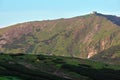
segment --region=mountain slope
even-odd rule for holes
[[[102,15],[98,15],[98,13],[92,13],[94,14],[89,14],[84,16],[80,16],[72,18],[66,19],[49,20],[43,21],[38,21],[23,23],[17,24],[0,30],[0,50],[1,52],[10,53],[23,53],[42,54],[54,55],[65,56],[69,56],[83,58],[90,58],[95,55],[100,53],[109,48],[113,46],[120,45],[120,26],[108,18]],[[112,54],[115,55],[119,53],[117,53]],[[117,58],[120,58],[120,56],[117,56]]]
[[[91,59],[100,61],[104,62],[105,61],[108,63],[114,64],[112,63],[116,64],[120,64],[120,45],[115,45],[117,46],[113,46],[103,51],[98,54],[94,55]]]
[[[112,15],[106,15],[95,12],[97,15],[105,17],[109,20],[113,22],[115,24],[119,25],[120,27],[120,17],[119,17]]]

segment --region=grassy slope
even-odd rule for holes
[[[13,76],[0,76],[0,80],[22,80],[18,78]]]
[[[113,46],[103,51],[98,54],[97,54],[90,59],[92,59],[100,61],[106,61],[107,63],[116,64],[120,64],[120,59],[119,61],[120,57],[120,45],[115,45],[117,46]]]
[[[11,78],[17,77],[15,80],[19,79],[22,80],[28,80],[32,79],[39,80],[118,80],[120,79],[119,74],[120,76],[120,66],[115,65],[111,65],[99,62],[92,61],[88,60],[86,60],[75,58],[55,56],[36,55],[35,55],[0,55],[0,78],[6,78],[7,76],[11,76]]]
[[[105,50],[113,46],[120,45],[120,27],[109,20],[102,16],[99,16],[94,14],[90,14],[90,15],[81,16],[68,19],[61,19],[49,21],[27,22],[29,23],[18,24],[4,29],[1,29],[0,34],[0,35],[7,31],[12,31],[13,33],[11,34],[15,34],[21,30],[24,34],[24,30],[28,29],[29,31],[29,28],[32,29],[32,33],[30,33],[26,35],[21,35],[21,39],[20,37],[19,39],[13,38],[13,43],[10,43],[3,46],[3,48],[0,48],[0,51],[7,53],[20,53],[41,54],[46,54],[60,56],[69,56],[81,58],[87,58],[88,54],[91,51],[97,51],[97,53],[105,52],[103,48],[105,48]],[[119,52],[114,52],[114,55],[113,53],[111,54],[115,57],[113,58],[120,58]],[[22,30],[21,28],[19,29],[18,27],[22,26],[21,25],[26,28]],[[103,56],[107,55],[107,53],[103,53]],[[112,57],[113,56],[108,57],[111,59]],[[13,37],[14,36],[10,36],[9,38]],[[11,30],[14,29],[13,31]]]

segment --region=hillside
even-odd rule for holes
[[[117,46],[113,46],[103,51],[98,54],[94,55],[91,59],[93,60],[97,60],[102,62],[106,61],[105,62],[109,63],[120,64],[120,45],[115,45]]]
[[[109,15],[105,15],[98,13],[94,13],[82,16],[75,17],[66,19],[49,20],[41,21],[37,21],[22,23],[10,26],[6,28],[0,29],[0,52],[7,53],[15,53],[13,54],[19,53],[38,54],[43,54],[61,56],[68,56],[82,58],[90,58],[102,53],[102,56],[109,54],[108,52],[107,54],[105,50],[107,50],[111,48],[111,47],[120,45],[120,28],[119,21],[120,21],[119,17]],[[109,59],[112,59],[114,56],[114,59],[120,59],[119,51],[114,51],[114,53],[110,53],[112,55],[109,55]],[[92,58],[94,59],[98,59],[99,61],[99,58]],[[113,19],[112,17],[114,17],[114,21]]]
[[[29,54],[25,55],[21,54],[15,55],[8,55],[2,54],[0,57],[0,80],[119,80],[120,78],[120,65],[111,65],[99,62],[92,61],[83,59],[68,57],[53,56],[37,55],[31,55]]]

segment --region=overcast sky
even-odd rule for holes
[[[110,14],[120,16],[120,0],[0,0],[0,27],[5,27],[9,25],[15,24],[23,22],[32,21],[36,21],[52,19],[65,18],[69,18],[71,17],[83,15],[91,13],[92,11],[96,11],[105,14]]]

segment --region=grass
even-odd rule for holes
[[[1,77],[0,78],[4,80],[5,77],[5,80],[9,80],[7,76],[10,76],[12,80],[28,80],[32,79],[39,80],[80,80],[78,79],[83,80],[118,80],[120,79],[119,74],[120,76],[120,66],[116,65],[112,65],[99,62],[92,61],[88,60],[85,60],[77,58],[66,57],[56,56],[38,55],[27,54],[25,55],[21,54],[15,55],[17,54],[11,55],[4,54],[0,55],[0,73]],[[101,78],[100,75],[104,77],[105,78]]]
[[[0,76],[0,80],[23,80],[18,78],[17,77],[9,76],[8,76]]]

